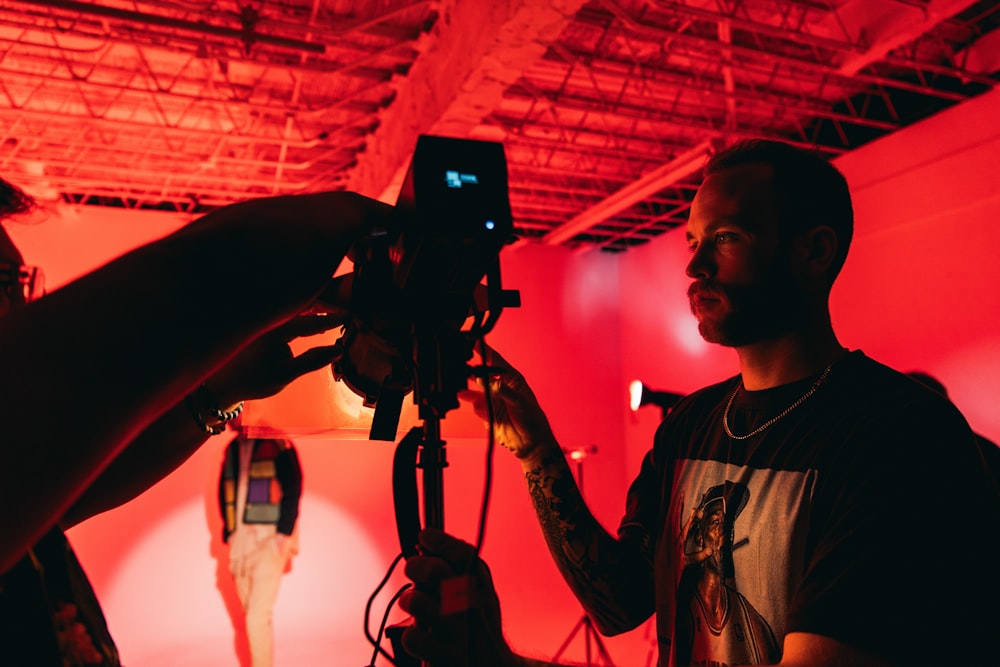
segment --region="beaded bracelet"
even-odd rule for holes
[[[211,435],[216,435],[225,431],[227,423],[237,418],[243,410],[245,402],[241,401],[228,409],[218,408],[218,402],[204,383],[184,399],[195,421],[202,431]]]

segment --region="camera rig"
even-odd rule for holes
[[[423,469],[425,525],[443,528],[441,471],[447,464],[439,424],[449,410],[459,407],[457,393],[466,387],[475,343],[493,328],[503,308],[520,306],[519,292],[501,288],[499,254],[502,247],[515,239],[508,195],[506,163],[502,143],[421,135],[418,141],[389,225],[355,244],[348,256],[355,264],[352,272],[333,280],[321,302],[345,308],[348,318],[341,341],[345,351],[332,365],[332,372],[375,410],[370,433],[371,440],[394,440],[404,397],[412,391],[423,426],[412,428],[396,447],[393,478],[397,525],[402,550],[407,557],[415,552],[419,520],[414,464]]]

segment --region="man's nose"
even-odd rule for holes
[[[701,244],[694,250],[686,268],[686,275],[691,278],[698,279],[705,279],[713,277],[715,272],[715,264],[711,261],[707,244]]]

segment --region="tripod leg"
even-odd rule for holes
[[[561,657],[577,634],[582,629],[584,634],[585,666],[594,667],[593,656],[593,647],[596,647],[597,653],[606,667],[615,667],[613,662],[597,631],[594,627],[590,617],[584,614],[564,641],[553,657],[553,662],[557,662]]]
[[[578,632],[585,627],[588,618],[585,614],[576,624],[570,633],[559,648],[553,657],[553,661],[558,661]]]
[[[592,621],[587,617],[586,639],[587,643],[586,656],[586,663],[588,666],[597,664],[592,662],[591,653],[591,641],[594,644],[601,659],[602,663],[605,667],[615,667],[613,662],[599,634],[594,627]]]

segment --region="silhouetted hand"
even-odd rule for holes
[[[401,595],[400,606],[414,617],[416,624],[403,633],[403,644],[407,651],[434,667],[512,667],[521,664],[502,636],[499,604],[488,567],[476,554],[474,547],[439,530],[429,528],[420,532],[419,539],[422,554],[408,559],[405,572],[416,586]]]
[[[328,365],[342,354],[342,347],[338,344],[320,346],[311,348],[297,356],[293,354],[289,343],[296,338],[313,335],[343,325],[345,319],[330,315],[301,315],[279,326],[250,343],[208,379],[207,384],[221,403],[233,403],[243,400],[266,398],[277,393],[299,376]]]

